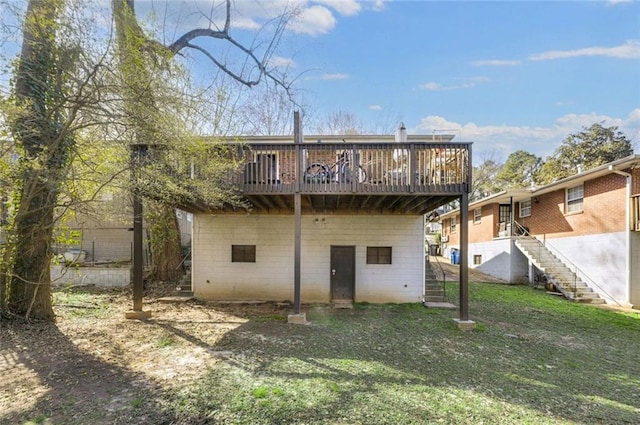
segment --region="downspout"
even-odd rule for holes
[[[608,169],[616,174],[626,177],[626,186],[625,209],[625,219],[626,223],[625,226],[626,232],[625,236],[626,252],[626,262],[627,296],[626,303],[630,304],[632,278],[631,263],[631,238],[630,215],[630,202],[631,194],[632,174],[619,170],[615,170],[611,164]]]

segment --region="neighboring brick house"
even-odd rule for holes
[[[540,269],[540,264],[530,250],[524,249],[524,235],[532,235],[546,248],[570,268],[577,267],[578,274],[586,275],[581,279],[608,303],[640,306],[640,156],[634,155],[569,177],[545,186],[528,189],[512,189],[472,202],[469,206],[469,239],[468,260],[471,267],[510,282],[534,281],[537,277],[552,278],[552,267]],[[458,244],[459,209],[442,215],[444,252],[447,256]]]
[[[194,210],[193,237],[192,289],[196,297],[210,300],[245,301],[249,300],[311,302],[351,301],[374,302],[418,302],[422,301],[425,278],[424,214],[456,199],[467,199],[470,180],[470,143],[451,143],[452,136],[410,135],[398,140],[392,136],[307,136],[296,143],[293,137],[254,137],[237,144],[239,154],[245,164],[236,185],[250,207],[246,210],[228,205],[212,211]],[[463,299],[460,311],[467,306]],[[349,163],[339,163],[345,157]]]

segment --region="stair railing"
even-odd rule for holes
[[[434,258],[438,268],[438,270],[442,276],[441,285],[443,292],[443,296],[446,300],[446,288],[445,279],[446,275],[444,270],[438,259],[437,255],[433,255]],[[430,259],[430,245],[427,241],[426,247],[426,251],[425,256],[427,262],[431,264]]]
[[[576,265],[565,256],[561,252],[546,241],[542,242],[534,236],[530,234],[528,229],[516,221],[514,221],[519,236],[527,237],[528,239],[536,241],[538,248],[538,257],[539,259],[543,248],[547,250],[556,257],[570,270],[573,275],[573,297],[576,298],[577,294],[577,284],[578,278],[584,282],[589,286],[598,288],[601,292],[618,305],[621,306],[623,305],[593,280]]]
[[[176,270],[180,269],[185,263],[187,259],[191,257],[191,252],[192,250],[190,246],[189,249],[189,250],[180,262],[175,269]]]

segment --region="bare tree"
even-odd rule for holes
[[[171,42],[163,44],[147,35],[135,16],[135,0],[111,0],[116,27],[120,75],[124,110],[133,144],[150,146],[154,160],[161,160],[163,154],[173,143],[170,136],[174,132],[164,133],[162,123],[166,121],[165,110],[159,107],[159,87],[155,82],[156,71],[171,67],[174,56],[187,51],[195,51],[205,56],[214,66],[241,86],[251,88],[266,81],[283,92],[286,96],[290,96],[290,87],[276,67],[271,67],[270,62],[280,39],[289,21],[293,15],[288,11],[272,19],[273,35],[266,43],[256,43],[247,46],[231,35],[232,0],[225,0],[222,24],[218,25],[214,12],[207,17],[208,26],[189,30]],[[155,199],[148,203],[150,212],[151,245],[154,261],[155,277],[160,280],[173,280],[181,274],[178,269],[181,259],[180,238],[174,212],[175,200],[165,196],[161,200]],[[228,56],[220,57],[197,42],[211,39],[223,44],[242,58],[240,67],[234,68]],[[223,94],[221,101],[229,100]]]

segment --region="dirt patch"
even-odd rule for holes
[[[44,422],[48,417],[51,423],[141,423],[166,423],[161,412],[164,395],[199,377],[211,366],[230,355],[219,343],[226,334],[255,317],[286,321],[286,306],[267,304],[251,306],[233,305],[210,306],[196,301],[178,304],[157,303],[156,297],[146,299],[144,310],[152,311],[152,318],[144,322],[124,319],[132,304],[128,291],[101,291],[89,288],[71,293],[55,293],[56,323],[2,323],[0,330],[0,423]]]

